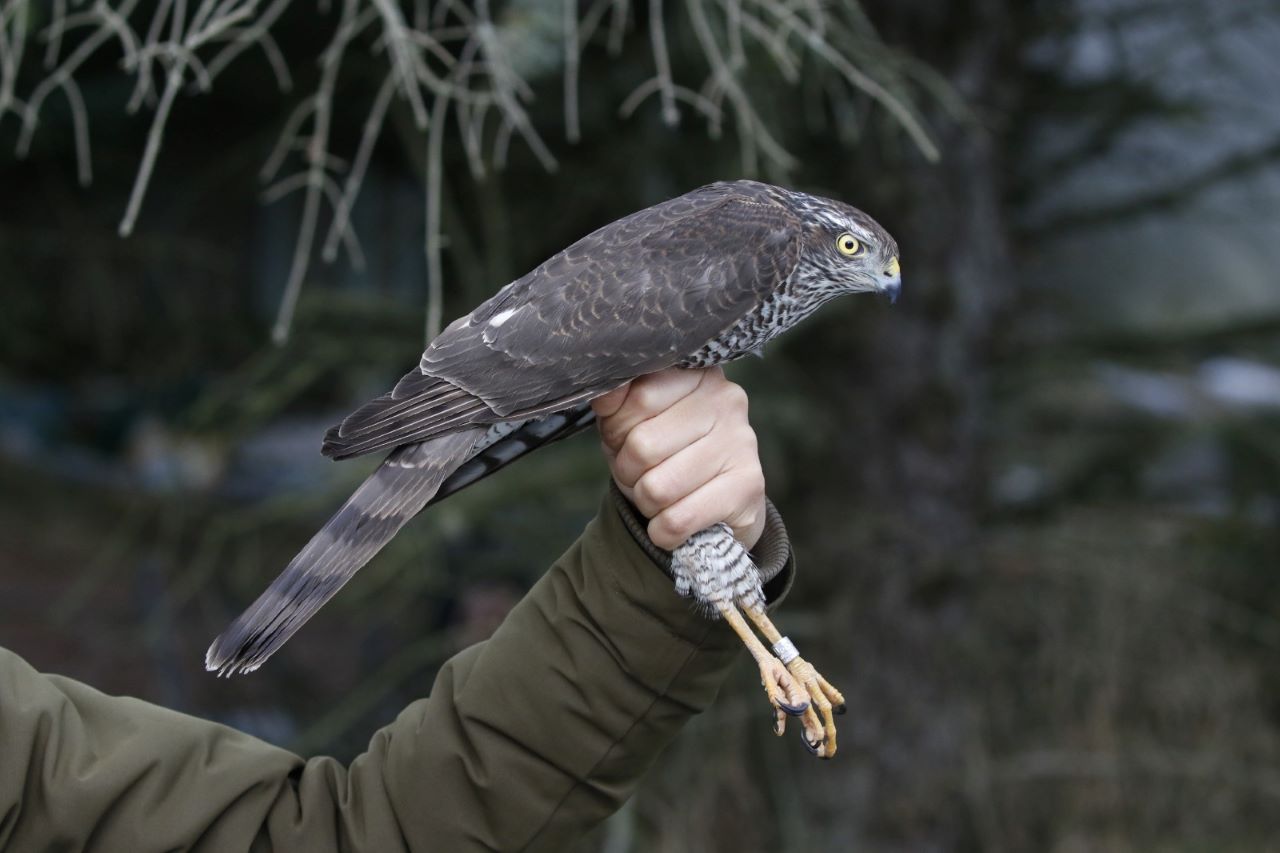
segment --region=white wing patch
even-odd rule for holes
[[[500,327],[518,310],[513,308],[502,311],[495,315],[489,320],[487,325],[495,328]]]

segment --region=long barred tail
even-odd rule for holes
[[[307,544],[262,595],[217,638],[206,653],[206,669],[227,676],[255,671],[398,532],[400,528],[432,500],[442,485],[471,456],[478,442],[482,441],[486,430],[481,426],[396,449]]]

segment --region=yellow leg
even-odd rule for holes
[[[812,704],[803,717],[806,743],[820,758],[832,758],[837,750],[837,739],[834,716],[845,713],[846,706],[844,696],[832,685],[809,663],[797,654],[786,663],[787,670],[803,684],[809,695]],[[784,638],[761,607],[744,607],[745,613],[769,643],[776,647]]]
[[[716,605],[722,616],[743,642],[759,667],[761,680],[775,714],[774,730],[777,735],[784,734],[786,717],[811,714],[809,698],[800,684],[780,661],[769,651],[752,631],[734,604],[730,602],[721,602]]]

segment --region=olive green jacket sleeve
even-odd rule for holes
[[[37,673],[13,654],[0,648],[0,850],[217,851],[557,851],[612,812],[627,798],[643,773],[689,718],[711,704],[740,645],[728,628],[700,617],[675,591],[651,551],[629,532],[626,511],[607,498],[600,514],[487,641],[462,652],[443,665],[429,697],[409,704],[347,768],[325,756],[307,760],[234,730],[129,698],[109,697],[70,679]],[[768,587],[784,590],[792,573],[786,548],[785,569]],[[776,524],[761,545],[775,548],[786,536]]]

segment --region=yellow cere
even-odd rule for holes
[[[891,276],[900,276],[900,266],[898,257],[894,256],[886,268],[886,273]]]
[[[860,246],[859,242],[852,234],[844,233],[837,238],[837,247],[840,252],[847,256],[852,256],[858,253]]]

